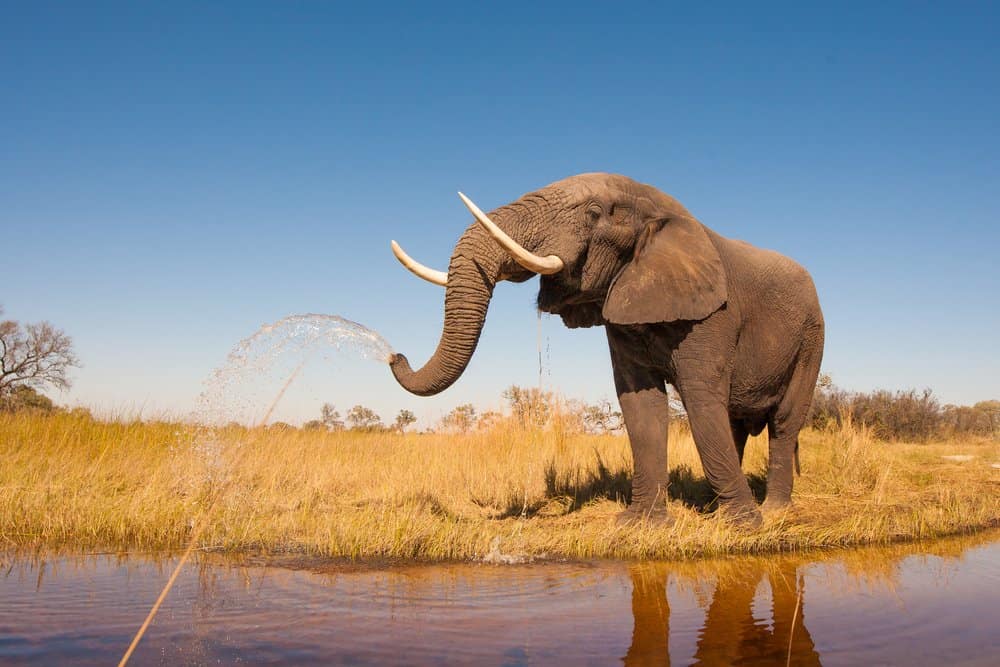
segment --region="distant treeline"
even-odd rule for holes
[[[981,401],[972,406],[942,405],[929,389],[892,391],[850,392],[835,386],[828,375],[820,376],[815,392],[808,425],[821,430],[849,423],[869,429],[880,439],[919,442],[934,438],[945,439],[962,436],[975,436],[1000,439],[1000,400]],[[516,386],[508,387],[502,394],[506,404],[503,409],[479,411],[472,403],[457,406],[422,432],[465,433],[502,428],[537,430],[555,429],[562,433],[619,433],[624,431],[622,416],[615,403],[608,400],[591,403],[561,397],[554,392]],[[363,405],[354,405],[343,417],[332,404],[323,404],[320,418],[305,422],[301,428],[309,431],[404,432],[417,420],[410,410],[400,410],[389,425],[373,410]],[[0,412],[24,411],[51,412],[68,411],[31,387],[19,386],[0,395]],[[671,419],[687,421],[683,403],[671,392]],[[297,427],[284,422],[275,422],[268,428],[290,430]],[[90,416],[86,408],[73,408],[72,413]]]
[[[27,411],[47,413],[56,412],[67,412],[81,416],[90,416],[90,411],[85,408],[79,407],[71,409],[56,405],[51,399],[30,386],[24,385],[17,385],[0,392],[0,412],[14,412]]]
[[[871,429],[877,437],[888,440],[925,441],[932,438],[950,438],[958,436],[976,436],[1000,438],[1000,400],[983,401],[971,406],[941,405],[930,390],[876,390],[870,393],[846,391],[835,386],[829,376],[823,375],[817,384],[809,424],[815,429],[838,427],[848,421],[855,425]],[[513,385],[502,392],[506,404],[503,409],[479,411],[473,404],[458,405],[422,432],[465,433],[501,428],[534,429],[556,429],[564,433],[620,433],[625,429],[618,406],[608,400],[591,403],[564,398],[553,392]],[[368,431],[403,431],[416,420],[411,412],[402,409],[392,425],[386,426],[375,412],[363,406],[353,406],[343,422],[332,405],[323,405],[322,419],[306,422],[305,429]],[[679,398],[671,390],[670,399],[672,419],[686,421],[686,414]]]
[[[441,418],[437,423],[424,428],[422,432],[453,433],[465,433],[488,430],[500,427],[512,427],[520,429],[540,429],[557,428],[565,432],[611,433],[623,430],[621,413],[607,400],[592,404],[562,398],[553,392],[512,386],[501,393],[507,405],[505,409],[480,411],[471,403],[457,406]],[[334,405],[327,403],[322,406],[320,418],[308,421],[301,427],[306,430],[384,432],[390,431],[403,432],[417,420],[410,410],[400,410],[391,425],[386,425],[375,411],[363,405],[354,405],[343,418]],[[273,425],[283,428],[294,428],[287,424],[281,423]]]
[[[812,405],[811,422],[813,428],[822,429],[849,421],[855,425],[872,429],[878,437],[891,440],[924,441],[936,437],[977,436],[1000,438],[1000,400],[981,401],[971,406],[941,405],[930,389],[919,391],[914,389],[897,391],[877,390],[868,393],[847,391],[835,386],[829,375],[822,375],[817,385]]]

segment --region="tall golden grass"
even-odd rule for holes
[[[969,532],[1000,524],[1000,470],[991,467],[1000,457],[997,441],[973,440],[914,444],[882,442],[848,424],[831,431],[802,432],[802,476],[796,479],[793,511],[767,518],[762,530],[747,531],[732,527],[711,512],[712,498],[690,434],[678,427],[670,432],[671,506],[677,522],[669,528],[646,525],[619,527],[612,520],[627,498],[632,461],[625,436],[572,434],[556,424],[547,431],[526,431],[506,425],[466,435],[431,435],[226,428],[200,429],[181,424],[92,420],[85,415],[0,413],[0,548],[57,547],[76,549],[167,550],[185,547],[195,526],[208,517],[200,548],[236,552],[297,553],[358,559],[405,558],[432,560],[508,556],[514,558],[679,558],[893,542]],[[744,467],[757,493],[762,492],[766,459],[766,437],[750,442]],[[974,457],[960,461],[941,458],[952,454]]]

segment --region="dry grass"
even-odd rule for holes
[[[466,435],[412,435],[225,429],[205,433],[176,423],[100,422],[69,414],[42,416],[0,413],[0,548],[49,547],[137,549],[174,549],[185,546],[194,527],[214,504],[201,547],[240,552],[289,552],[360,559],[411,558],[430,560],[480,558],[496,547],[505,554],[557,557],[676,558],[893,542],[967,532],[1000,524],[1000,471],[990,465],[1000,460],[1000,444],[994,441],[962,441],[921,444],[885,443],[849,426],[835,432],[803,432],[801,477],[796,480],[794,511],[769,518],[762,530],[746,532],[730,527],[710,512],[712,498],[689,433],[671,432],[672,508],[678,522],[670,528],[614,526],[613,518],[627,497],[631,465],[626,438],[503,429]],[[757,439],[749,445],[745,467],[757,492],[763,487],[767,440]],[[958,463],[940,457],[955,454],[975,457]]]

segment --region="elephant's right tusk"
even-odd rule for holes
[[[564,266],[563,260],[554,254],[542,257],[528,251],[503,231],[470,200],[461,192],[457,193],[464,203],[477,220],[506,251],[523,267],[533,272],[545,275],[553,274],[562,270]]]
[[[396,241],[392,239],[391,246],[393,253],[403,266],[419,277],[429,282],[442,286],[447,286],[448,273],[441,271],[432,269],[423,265],[416,261],[406,254]]]

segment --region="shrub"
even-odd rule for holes
[[[965,435],[1000,437],[1000,401],[984,401],[971,406],[941,406],[930,389],[889,391],[881,389],[870,392],[848,392],[834,385],[829,375],[822,375],[818,380],[813,400],[809,424],[816,429],[839,427],[849,420],[854,424],[871,430],[877,437],[893,440],[924,441],[933,437],[951,437]]]
[[[28,385],[16,385],[0,395],[0,411],[12,412],[30,410],[28,411],[51,412],[56,409],[52,400]]]

